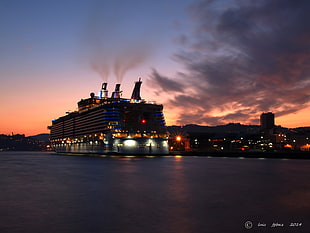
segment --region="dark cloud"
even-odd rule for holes
[[[183,88],[183,84],[180,82],[175,81],[168,78],[159,74],[154,68],[151,75],[152,79],[151,80],[151,85],[158,86],[160,86],[163,91],[168,92],[182,92],[184,87]]]
[[[187,92],[185,87],[183,93],[179,93],[182,89],[179,82],[175,87],[175,96],[167,102],[167,107],[176,106],[183,107],[179,121],[181,123],[192,123],[217,124],[232,122],[257,123],[258,116],[265,111],[275,112],[277,116],[285,115],[307,107],[310,99],[309,88],[310,90],[310,1],[280,0],[266,0],[256,1],[236,0],[223,4],[219,1],[205,1],[192,5],[188,9],[189,15],[196,25],[192,35],[181,36],[184,49],[175,55],[175,59],[186,67],[187,72],[182,75],[176,75],[173,80],[159,75],[155,70],[152,76],[163,90],[173,91],[176,80],[189,83],[191,91]]]

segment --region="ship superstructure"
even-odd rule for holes
[[[140,97],[141,79],[135,83],[131,98],[129,99],[122,98],[122,92],[120,89],[120,84],[116,84],[115,89],[110,98],[108,96],[107,83],[103,83],[100,93],[97,97],[94,93],[90,93],[90,98],[84,99],[78,102],[78,110],[52,121],[52,125],[48,128],[51,130],[51,145],[54,150],[59,153],[82,153],[107,154],[111,153],[120,154],[168,154],[168,147],[167,132],[163,112],[163,106],[154,102],[147,102]]]

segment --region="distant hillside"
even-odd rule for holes
[[[39,135],[29,136],[29,138],[40,141],[49,142],[50,134],[37,134]]]
[[[42,134],[30,137],[25,137],[25,135],[23,134],[12,134],[10,135],[0,134],[0,151],[45,151],[49,142],[48,140],[49,136],[48,134]]]
[[[183,127],[177,126],[168,126],[168,132],[172,135],[184,134],[188,133],[193,134],[206,134],[213,135],[214,137],[237,136],[250,135],[257,134],[259,133],[259,129],[260,127],[256,125],[243,125],[239,123],[231,123],[226,125],[212,126],[202,126],[193,124],[182,126]]]

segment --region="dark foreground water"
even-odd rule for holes
[[[196,157],[123,158],[116,157],[104,158],[56,155],[52,153],[32,152],[0,152],[0,233],[86,233],[90,232],[159,233],[174,232],[178,233],[225,232],[310,232],[310,160],[291,160],[220,158]]]

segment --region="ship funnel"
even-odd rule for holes
[[[108,96],[107,83],[102,83],[102,88],[100,92],[100,98],[108,98]]]
[[[139,78],[139,81],[135,82],[135,84],[132,94],[131,99],[134,100],[141,100],[140,92],[140,88],[142,83],[141,78]]]
[[[120,84],[116,84],[115,89],[116,90],[112,93],[112,97],[110,98],[120,98],[121,97]]]

